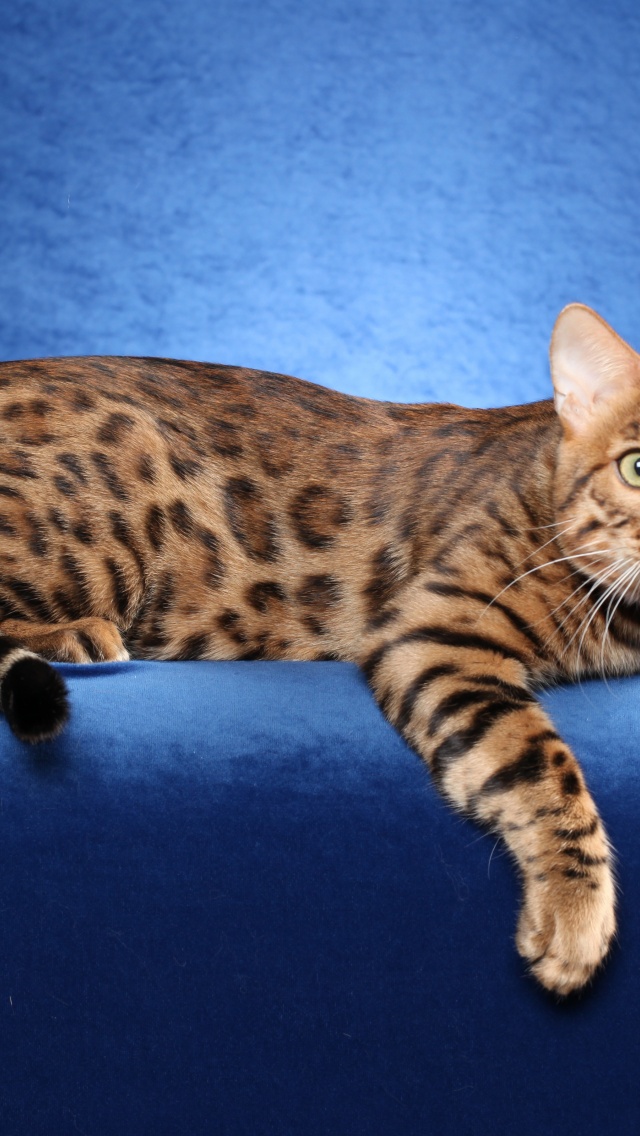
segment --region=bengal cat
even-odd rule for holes
[[[574,304],[560,314],[550,343],[555,402],[477,411],[446,404],[404,405],[351,397],[283,375],[163,359],[82,358],[0,364],[0,672],[2,708],[17,738],[32,742],[53,738],[69,713],[63,678],[43,659],[79,662],[127,659],[343,659],[360,664],[385,714],[424,760],[450,804],[502,837],[517,863],[525,891],[516,944],[539,982],[562,995],[585,984],[606,956],[616,927],[609,843],[577,762],[534,697],[534,690],[557,679],[640,670],[640,358],[593,311]]]

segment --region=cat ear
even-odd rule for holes
[[[580,304],[571,304],[560,313],[553,331],[550,349],[551,372],[555,391],[555,406],[564,427],[573,433],[581,433],[594,423],[602,409],[635,387],[640,391],[640,357],[613,330],[602,318],[589,308]]]

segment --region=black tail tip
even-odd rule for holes
[[[53,739],[60,733],[69,718],[69,707],[66,687],[62,678],[54,668],[45,661],[35,657],[23,657],[11,666],[2,682],[0,699],[3,711],[12,731],[19,740],[32,744]]]

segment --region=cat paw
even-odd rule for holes
[[[118,630],[110,621],[99,618],[84,618],[64,626],[51,628],[45,634],[41,634],[31,645],[35,651],[51,661],[78,663],[88,663],[108,661],[126,661],[129,657]]]
[[[615,909],[615,889],[608,857],[589,857],[600,862],[583,867],[556,866],[542,879],[536,878],[526,883],[524,901],[515,942],[519,953],[528,963],[531,972],[545,988],[561,996],[565,996],[585,986],[592,978],[608,954],[616,930]]]
[[[69,637],[67,644],[68,650],[76,656],[68,661],[81,662],[127,661],[129,656],[117,627],[112,622],[99,618],[87,618],[76,621],[73,625],[65,634]]]

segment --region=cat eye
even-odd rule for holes
[[[640,451],[633,451],[628,453],[618,460],[618,467],[623,480],[632,487],[640,488]]]

